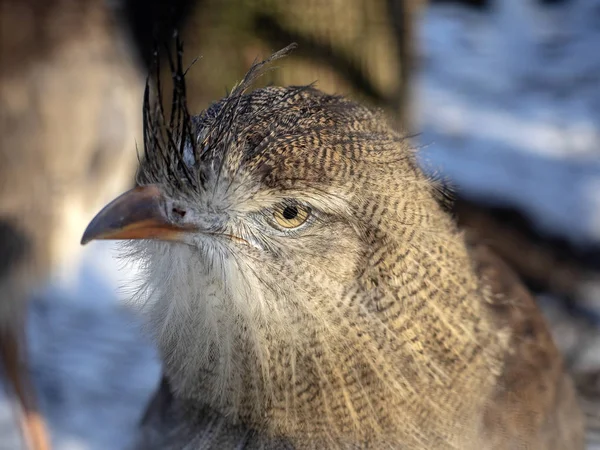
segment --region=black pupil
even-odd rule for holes
[[[286,220],[290,220],[295,218],[298,214],[298,210],[297,207],[293,206],[286,206],[283,211],[283,216]]]

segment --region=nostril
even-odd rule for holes
[[[186,211],[182,209],[175,207],[173,207],[172,210],[173,213],[181,218],[185,217],[186,213]]]

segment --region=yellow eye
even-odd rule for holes
[[[290,229],[297,228],[306,222],[310,215],[310,208],[298,204],[288,205],[282,205],[277,207],[273,213],[274,218],[276,223],[283,228]]]

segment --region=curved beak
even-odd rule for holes
[[[172,240],[181,240],[182,235],[187,229],[181,225],[173,223],[167,216],[166,208],[166,199],[157,185],[148,185],[135,188],[121,195],[106,206],[95,216],[86,229],[80,243],[84,245],[93,240],[149,239]]]

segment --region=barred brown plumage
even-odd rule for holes
[[[82,239],[128,239],[127,256],[141,260],[145,273],[136,294],[160,350],[164,366],[164,381],[144,417],[138,449],[296,448],[509,449],[582,449],[583,425],[571,383],[536,304],[505,265],[483,247],[466,239],[441,204],[437,186],[421,172],[408,140],[389,128],[384,117],[344,98],[325,94],[312,87],[270,87],[246,92],[257,72],[254,67],[241,85],[198,117],[190,117],[185,107],[181,58],[175,63],[174,120],[166,120],[161,108],[150,109],[149,90],[146,103],[146,154],[139,171],[139,187],[112,202],[91,222]],[[310,210],[310,216],[293,228],[278,227],[270,219],[277,210],[292,203]]]

